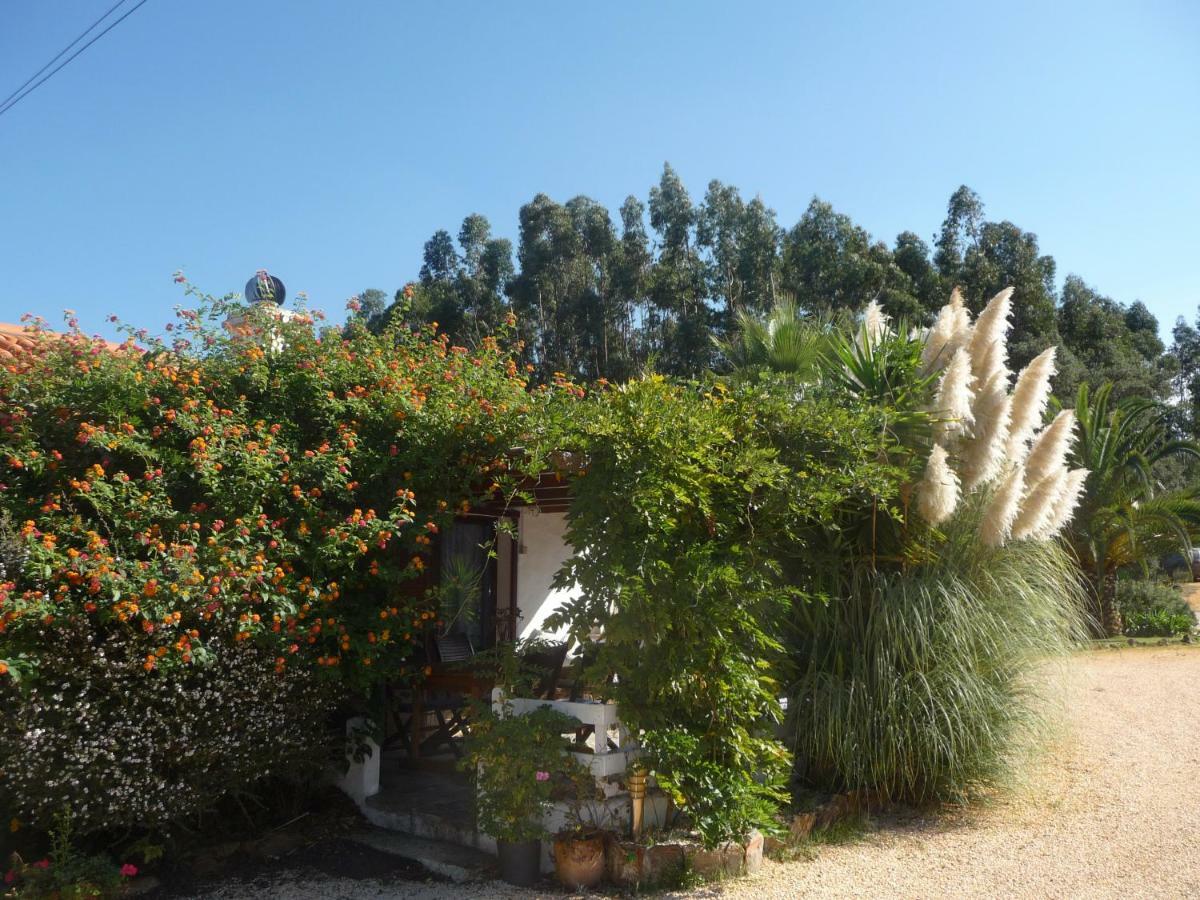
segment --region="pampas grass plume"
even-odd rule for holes
[[[1067,455],[1074,441],[1076,420],[1075,412],[1071,409],[1065,409],[1060,412],[1051,423],[1039,432],[1034,440],[1025,463],[1028,478],[1034,482],[1043,478],[1052,471],[1065,466]]]
[[[1010,468],[985,507],[980,525],[980,539],[988,547],[997,548],[1003,546],[1010,537],[1013,523],[1019,511],[1023,494],[1025,477],[1023,466],[1018,465]]]
[[[1042,422],[1050,392],[1050,381],[1056,371],[1055,362],[1057,348],[1052,346],[1033,359],[1020,373],[1013,391],[1012,408],[1012,419],[1009,432],[1008,455],[1014,461],[1020,461],[1026,451],[1026,444]]]
[[[1047,527],[1049,522],[1053,517],[1067,479],[1067,469],[1059,468],[1042,478],[1026,493],[1017,516],[1012,525],[1012,538],[1017,539],[1039,537]]]
[[[976,320],[968,345],[974,373],[981,383],[1002,371],[1007,375],[1007,357],[1006,344],[1013,288],[1009,287],[999,292],[992,298]]]
[[[936,526],[950,517],[956,508],[959,497],[959,480],[948,464],[946,451],[942,446],[935,444],[930,453],[923,478],[917,488],[917,511],[930,524]]]
[[[863,341],[866,346],[876,346],[889,332],[888,324],[889,318],[883,311],[880,305],[876,300],[872,300],[865,309],[862,328]]]
[[[1052,537],[1062,531],[1070,521],[1077,507],[1085,489],[1087,479],[1090,473],[1088,469],[1075,469],[1068,472],[1056,503],[1054,511],[1043,527],[1041,537]]]
[[[970,315],[964,304],[959,289],[955,288],[948,303],[940,310],[934,324],[925,337],[925,343],[922,353],[922,360],[926,371],[933,371],[946,366],[958,348],[964,346],[969,339],[971,331]]]
[[[946,443],[969,433],[974,421],[972,407],[974,402],[973,381],[970,359],[965,349],[960,347],[954,353],[940,380],[933,406],[935,436],[941,442]]]
[[[973,425],[972,436],[964,447],[961,473],[965,488],[970,491],[991,480],[999,474],[1004,462],[1011,417],[1011,398],[1007,390],[1007,374],[999,372],[977,389],[973,409]]]

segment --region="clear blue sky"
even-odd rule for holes
[[[170,278],[177,267],[211,293],[237,290],[263,265],[318,306],[340,314],[346,297],[368,286],[393,290],[417,274],[423,241],[439,226],[455,232],[464,214],[481,211],[499,234],[515,237],[517,208],[541,190],[562,201],[583,192],[615,208],[629,192],[643,197],[669,159],[697,199],[714,176],[762,198],[791,226],[815,193],[889,243],[904,228],[930,238],[941,223],[949,193],[965,182],[981,194],[990,218],[1008,218],[1037,235],[1059,264],[1120,301],[1144,300],[1167,331],[1177,315],[1195,316],[1200,290],[1200,6],[1191,2],[814,3],[564,2],[447,3],[152,0],[0,120],[0,321],[74,307],[86,329],[103,331],[107,313],[158,329],[180,297]],[[111,4],[111,0],[4,0],[0,5],[0,96],[8,94]]]

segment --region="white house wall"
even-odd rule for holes
[[[550,587],[555,575],[572,553],[564,538],[566,527],[566,513],[541,512],[534,509],[523,509],[520,514],[520,550],[517,569],[517,603],[521,616],[519,623],[519,637],[526,638],[537,632],[551,638],[565,637],[566,628],[553,632],[547,632],[544,625],[545,619],[564,604],[579,595],[578,589],[564,590]]]

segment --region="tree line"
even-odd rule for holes
[[[473,213],[464,219],[456,235],[438,229],[425,244],[422,265],[411,291],[364,290],[356,317],[378,331],[394,320],[437,322],[457,341],[469,344],[494,331],[509,312],[515,313],[528,361],[543,380],[558,371],[578,380],[622,380],[647,368],[684,377],[727,366],[720,343],[736,336],[740,314],[765,315],[783,297],[809,315],[854,314],[875,298],[893,318],[914,326],[927,325],[955,286],[961,286],[975,313],[1000,288],[1013,286],[1012,366],[1019,369],[1048,344],[1060,346],[1056,395],[1070,398],[1081,383],[1115,383],[1117,397],[1134,395],[1168,402],[1179,431],[1200,435],[1200,327],[1179,319],[1169,348],[1160,340],[1157,319],[1141,301],[1125,304],[1106,296],[1072,273],[1058,289],[1056,260],[1040,248],[1037,236],[1008,221],[989,220],[980,196],[964,185],[950,196],[945,219],[930,245],[914,231],[902,231],[890,246],[817,197],[796,223],[786,229],[760,197],[746,200],[736,187],[713,179],[697,203],[669,163],[645,200],[630,194],[614,216],[603,204],[582,195],[560,203],[541,193],[520,209],[517,245],[494,235],[487,217]]]

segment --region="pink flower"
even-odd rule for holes
[[[120,868],[120,875],[124,877],[131,877],[136,876],[138,872],[138,868],[134,865],[130,863],[125,863]]]
[[[549,772],[543,771],[537,771],[535,777],[538,782],[544,782],[549,780],[550,776]]]

